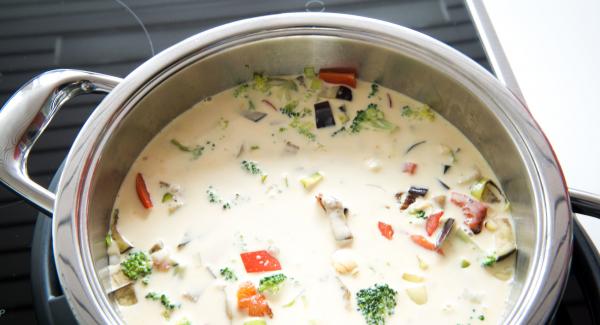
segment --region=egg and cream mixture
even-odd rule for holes
[[[106,237],[111,284],[107,291],[127,324],[246,324],[495,324],[502,321],[513,277],[516,247],[509,205],[491,168],[477,150],[461,132],[426,105],[381,85],[359,81],[351,69],[308,69],[302,75],[277,77],[255,74],[252,80],[203,100],[167,125],[143,150],[124,179],[115,202],[110,228]]]

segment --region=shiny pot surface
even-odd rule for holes
[[[54,215],[53,233],[55,258],[61,284],[78,320],[85,324],[121,323],[118,311],[106,294],[108,260],[104,241],[115,196],[130,166],[144,147],[166,124],[200,100],[250,78],[255,70],[274,75],[299,73],[305,66],[326,67],[340,66],[356,68],[361,79],[379,83],[428,104],[462,131],[475,145],[490,164],[501,182],[512,207],[519,250],[514,285],[509,300],[505,324],[541,324],[549,319],[564,287],[571,257],[572,235],[572,216],[567,189],[559,165],[547,140],[525,107],[490,74],[471,60],[447,46],[424,35],[390,23],[350,15],[298,13],[269,16],[240,21],[212,29],[180,42],[149,60],[124,79],[73,70],[57,70],[41,75],[24,86],[10,99],[0,113],[0,180],[43,210]],[[81,130],[67,158],[56,195],[29,180],[25,165],[29,150],[51,118],[65,101],[79,93],[109,92]],[[578,199],[586,200],[585,193],[576,193]]]

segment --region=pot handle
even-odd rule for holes
[[[569,188],[569,194],[573,212],[595,217],[600,219],[600,196],[595,194],[584,191]]]
[[[55,198],[55,194],[36,183],[29,176],[27,170],[27,161],[30,150],[59,109],[70,99],[81,94],[98,93],[106,93],[110,91],[120,83],[122,79],[106,75],[77,70],[53,70],[35,77],[23,86],[8,100],[0,111],[0,181],[13,191],[27,200],[48,215],[52,215]]]

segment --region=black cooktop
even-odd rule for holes
[[[181,40],[211,27],[239,19],[267,14],[300,11],[322,11],[355,14],[381,19],[415,29],[450,45],[468,56],[488,70],[490,67],[466,7],[462,0],[407,0],[393,1],[361,0],[88,0],[2,0],[0,4],[0,106],[23,84],[35,75],[54,68],[76,68],[123,77],[154,54]],[[50,241],[50,218],[39,214],[17,196],[0,186],[0,320],[0,324],[69,324],[72,320],[53,272]],[[44,186],[49,185],[83,123],[103,96],[89,95],[72,100],[59,112],[30,155],[29,172],[33,179]],[[568,287],[555,319],[555,324],[600,324],[591,320],[598,319],[598,285],[591,285],[594,273],[600,274],[598,257],[581,230],[577,228],[574,261]],[[32,260],[32,240],[35,247]],[[34,234],[36,219],[38,223]]]

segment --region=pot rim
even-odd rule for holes
[[[417,58],[450,75],[475,94],[496,116],[508,130],[525,161],[532,187],[537,217],[536,243],[529,273],[518,299],[505,319],[506,323],[514,324],[543,323],[551,317],[557,300],[561,297],[569,269],[572,244],[572,215],[563,174],[551,146],[527,109],[513,94],[488,72],[470,59],[447,45],[410,29],[378,20],[350,15],[326,13],[286,13],[242,20],[208,30],[179,42],[150,59],[132,72],[103,100],[89,118],[77,137],[68,155],[59,181],[54,209],[53,230],[55,260],[60,280],[67,298],[78,320],[86,324],[122,323],[122,321],[110,303],[99,281],[94,268],[87,236],[87,202],[93,171],[108,137],[126,114],[148,90],[175,71],[202,57],[212,54],[211,49],[226,50],[235,39],[242,42],[252,35],[267,36],[276,31],[309,30],[316,35],[325,30],[343,34],[348,32],[366,34],[383,42],[407,46],[424,57]]]

